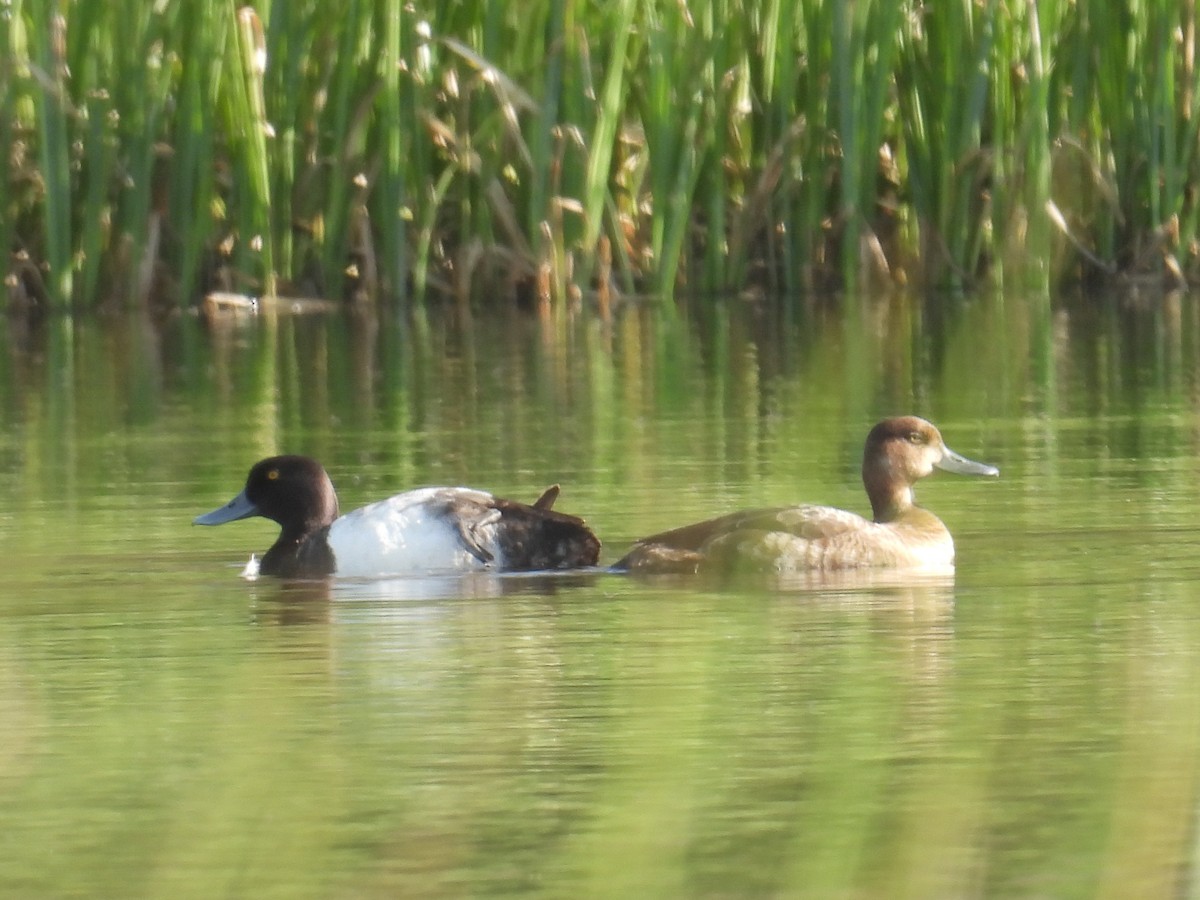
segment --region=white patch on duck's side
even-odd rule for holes
[[[374,577],[434,572],[467,571],[503,566],[504,562],[495,535],[499,512],[490,507],[493,497],[488,493],[467,488],[434,487],[409,491],[355,510],[336,520],[330,527],[327,540],[336,561],[336,576],[357,577]],[[466,543],[471,539],[479,549],[493,558],[490,563],[483,560]]]
[[[955,548],[952,539],[947,532],[945,540],[941,542],[933,542],[911,545],[909,551],[913,559],[912,567],[917,569],[933,571],[953,570],[955,561]]]

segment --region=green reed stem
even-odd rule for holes
[[[583,242],[584,251],[590,253],[596,244],[601,232],[605,199],[608,193],[615,139],[624,108],[626,85],[626,72],[632,61],[629,57],[630,39],[637,3],[633,0],[616,0],[611,10],[612,24],[612,41],[589,141],[583,201],[585,228]]]
[[[376,139],[380,145],[381,163],[375,192],[378,227],[381,235],[381,263],[384,292],[396,298],[405,295],[407,256],[405,245],[407,237],[407,193],[404,170],[411,131],[399,127],[405,120],[404,100],[407,87],[401,77],[401,63],[408,58],[405,49],[405,33],[399,4],[390,4],[382,12],[383,47],[379,59],[379,77],[382,88],[377,100],[380,119],[389,124]]]
[[[0,159],[11,160],[15,144],[15,124],[18,120],[17,43],[14,33],[14,19],[10,16],[0,16]],[[15,228],[15,212],[19,205],[17,188],[14,183],[14,176],[0,177],[0,254],[0,276],[8,276]]]
[[[173,257],[179,280],[180,297],[191,297],[201,274],[201,264],[214,232],[215,174],[215,135],[217,131],[217,110],[226,30],[222,21],[205,15],[198,6],[188,6],[181,24],[187,38],[182,51],[177,116],[174,123],[173,145],[176,153],[169,181],[167,207],[172,228]]]
[[[54,3],[32,1],[29,5],[34,19],[46,24],[33,30],[32,59],[34,82],[33,94],[35,115],[38,127],[40,172],[44,193],[41,211],[45,261],[48,267],[47,288],[55,305],[65,305],[71,299],[73,282],[71,185],[69,151],[70,138],[68,96],[66,89],[65,22],[54,10]]]

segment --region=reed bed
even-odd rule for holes
[[[281,3],[6,0],[0,7],[0,146],[8,165],[0,186],[0,224],[10,301],[57,306],[189,304],[207,290],[318,296],[360,303],[421,303],[440,296],[464,303],[609,303],[619,295],[764,291],[798,297],[805,289],[852,286],[862,280],[967,288],[988,277],[1039,285],[1119,276],[1185,282],[1200,278],[1200,154],[1195,1],[961,0],[925,5],[907,0],[708,0],[530,1],[522,4],[291,0]]]

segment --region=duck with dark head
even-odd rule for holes
[[[582,519],[552,510],[559,491],[556,484],[531,505],[496,497],[487,492],[463,487],[429,487],[401,493],[341,516],[334,486],[320,462],[305,456],[286,455],[267,458],[251,467],[244,489],[226,505],[194,519],[194,524],[217,525],[253,516],[262,516],[281,525],[280,536],[262,558],[259,573],[288,577],[382,577],[417,573],[462,572],[483,569],[518,571],[591,567],[598,562],[601,543]]]

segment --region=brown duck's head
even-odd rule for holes
[[[866,440],[862,468],[863,481],[870,499],[875,520],[879,522],[891,521],[914,505],[913,488],[915,482],[931,474],[935,468],[958,474],[994,477],[1000,473],[996,467],[967,459],[947,447],[938,429],[926,420],[913,415],[886,419],[873,426]]]

